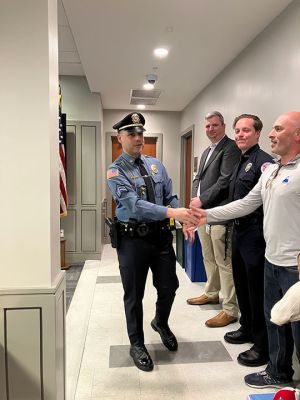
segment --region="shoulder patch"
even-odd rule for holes
[[[112,168],[108,170],[107,173],[107,179],[109,179],[119,176],[119,172],[117,168]]]
[[[116,189],[116,193],[119,198],[120,198],[123,192],[128,192],[128,189],[123,185],[117,185]]]
[[[269,165],[273,164],[269,162],[266,162],[262,164],[261,167],[261,172],[263,173],[269,166]]]

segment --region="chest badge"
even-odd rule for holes
[[[151,171],[155,174],[159,173],[158,172],[158,169],[156,165],[154,164],[152,164],[150,168],[151,168]]]
[[[251,161],[250,163],[247,164],[245,168],[245,172],[247,172],[251,169],[252,165]]]

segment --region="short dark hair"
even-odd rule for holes
[[[224,124],[224,118],[222,114],[220,112],[216,111],[210,111],[210,112],[206,114],[205,119],[209,119],[215,116],[219,118],[223,126]]]
[[[260,132],[262,130],[263,126],[263,124],[259,117],[255,115],[249,114],[241,114],[234,119],[233,124],[233,129],[235,129],[236,124],[239,120],[244,118],[248,118],[253,120],[253,126],[255,130]]]

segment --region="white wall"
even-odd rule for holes
[[[208,143],[204,129],[204,115],[211,110],[219,110],[224,116],[227,123],[227,134],[232,138],[232,122],[234,117],[242,113],[253,113],[259,115],[265,126],[259,143],[263,149],[270,152],[269,140],[267,135],[276,117],[285,111],[300,110],[300,48],[299,44],[300,30],[300,1],[296,0],[278,17],[201,93],[190,103],[182,113],[181,126],[181,131],[195,123],[195,137],[194,156],[200,155]],[[252,23],[246,19],[244,23]]]
[[[79,76],[61,76],[59,77],[62,93],[62,111],[67,114],[67,120],[88,121],[103,121],[102,107],[100,93],[91,93],[85,77]]]
[[[59,180],[58,165],[59,161],[58,140],[58,78],[58,63],[57,12],[55,1],[21,2],[14,0],[0,2],[1,51],[0,98],[1,119],[0,146],[0,185],[1,189],[0,204],[0,252],[1,256],[0,271],[0,288],[10,288],[51,287],[60,273],[59,248]]]
[[[145,136],[153,134],[162,133],[163,135],[163,141],[162,160],[173,182],[173,191],[179,195],[180,162],[179,160],[180,154],[180,141],[177,139],[180,131],[180,121],[181,113],[177,112],[168,112],[142,111],[142,113],[145,118],[145,130],[146,128]],[[104,135],[108,132],[113,132],[112,126],[123,118],[133,110],[104,110],[104,128],[103,126]]]

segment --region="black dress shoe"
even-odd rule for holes
[[[258,352],[257,352],[253,347],[248,350],[239,354],[237,358],[237,361],[241,364],[246,366],[253,367],[261,366],[267,363],[269,359],[269,357],[265,354]]]
[[[249,334],[244,332],[240,329],[239,329],[235,331],[227,332],[224,336],[224,340],[229,343],[234,344],[241,344],[251,342],[253,341],[252,336]]]
[[[178,348],[178,344],[175,336],[167,325],[163,327],[157,324],[157,322],[154,318],[151,323],[151,327],[155,330],[154,331],[158,332],[161,338],[162,342],[168,350],[172,351],[176,351]]]
[[[138,369],[145,371],[152,371],[154,366],[151,358],[145,346],[143,345],[131,345],[130,350],[130,356],[132,357],[135,364]]]

